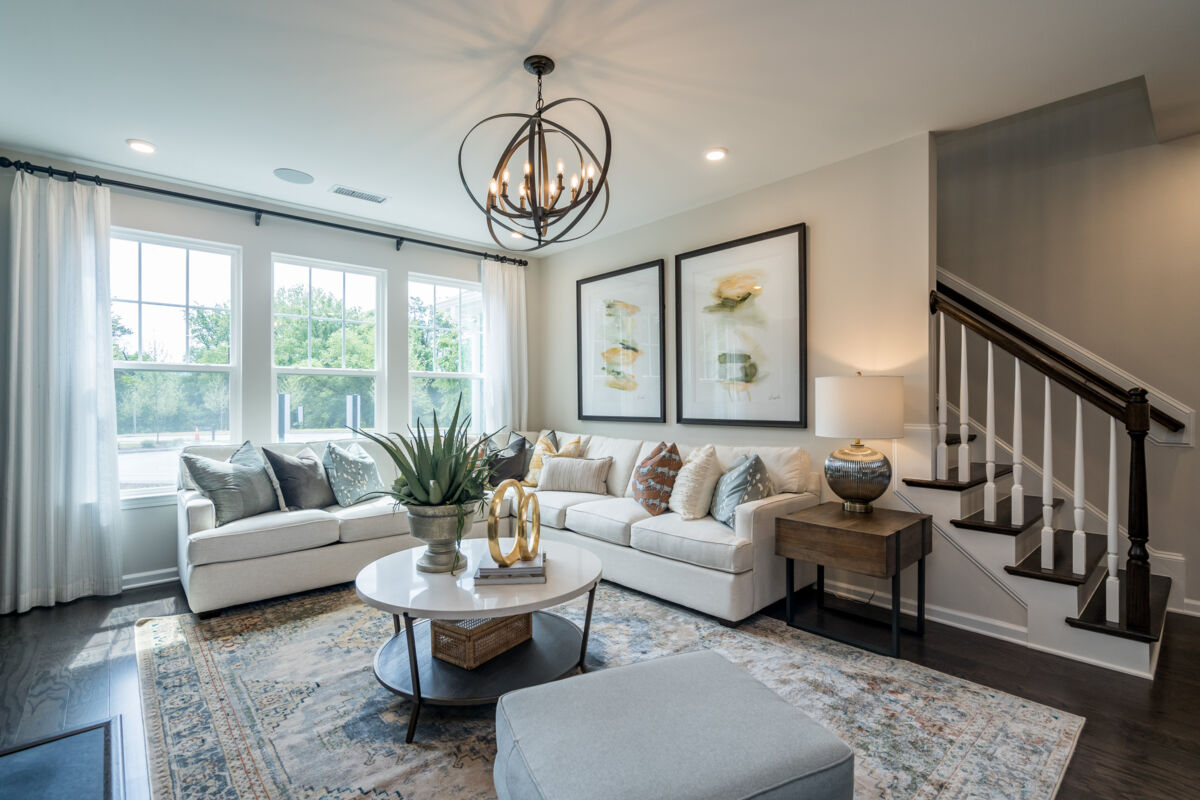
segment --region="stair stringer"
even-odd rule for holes
[[[916,509],[932,516],[935,529],[987,578],[1024,607],[1026,612],[1024,642],[1028,647],[1145,678],[1153,678],[1159,643],[1150,644],[1072,627],[1066,624],[1066,618],[1077,616],[1088,595],[1100,582],[1093,579],[1081,587],[1013,575],[1005,571],[1003,567],[1016,563],[1020,537],[959,528],[950,522],[980,509],[982,505],[982,486],[961,493],[921,487],[901,486],[895,494]],[[1006,493],[1008,488],[998,486],[998,494]]]

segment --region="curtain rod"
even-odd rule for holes
[[[527,260],[481,251],[375,230],[339,223],[191,194],[113,179],[97,175],[89,175],[33,164],[27,161],[15,161],[0,155],[0,168],[11,168],[31,174],[41,173],[51,177],[61,177],[73,182],[78,181],[94,182],[98,186],[106,185],[220,207],[232,210],[253,213],[255,226],[260,225],[263,216],[268,216],[382,238],[394,240],[397,251],[406,243],[456,252],[508,264],[528,266]]]

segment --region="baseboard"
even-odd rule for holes
[[[1168,612],[1179,613],[1192,616],[1200,616],[1200,600],[1189,599],[1185,598],[1180,608],[1168,608]]]
[[[122,591],[163,584],[179,580],[177,567],[168,568],[124,575],[122,577]]]
[[[1110,663],[1090,658],[1074,653],[1050,647],[1027,643],[1028,648],[1067,659],[1103,668],[1109,670],[1137,677],[1153,680],[1154,676],[1154,667],[1156,667],[1158,646],[1156,642],[1151,662],[1152,666],[1151,671],[1146,671],[1121,667]]]
[[[1022,645],[1027,645],[1027,628],[1023,626],[926,603],[926,619],[952,627],[973,632]],[[826,589],[842,596],[861,602],[871,599],[871,604],[885,609],[890,608],[891,600],[890,593],[874,592],[852,584],[826,579]],[[901,596],[901,609],[903,613],[915,615],[917,606],[915,600]]]

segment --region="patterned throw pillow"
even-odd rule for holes
[[[667,512],[670,497],[683,463],[677,447],[674,443],[668,445],[661,441],[653,450],[650,455],[635,468],[633,478],[633,498],[654,516]]]
[[[761,458],[756,454],[751,456],[741,456],[733,465],[718,481],[712,501],[711,514],[715,519],[732,528],[735,523],[735,510],[738,505],[771,496],[775,491],[765,465]]]
[[[323,463],[330,486],[339,505],[344,507],[352,505],[364,499],[366,495],[385,490],[374,459],[358,444],[353,442],[347,449],[330,442],[327,446],[323,458]]]
[[[576,437],[560,445],[555,431],[550,431],[539,439],[534,449],[528,472],[522,482],[524,486],[536,487],[545,462],[545,456],[555,456],[573,458],[578,458],[582,456],[581,437]]]

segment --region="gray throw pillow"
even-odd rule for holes
[[[494,487],[508,479],[522,480],[527,471],[527,456],[531,458],[532,454],[525,438],[515,431],[510,433],[507,444],[501,449],[489,439],[487,446],[487,461],[493,471],[489,483]]]
[[[352,505],[364,499],[369,499],[366,495],[383,491],[384,487],[374,460],[358,443],[352,443],[347,449],[333,443],[328,443],[323,458],[323,465],[331,488],[338,504],[344,507]]]
[[[738,505],[774,495],[774,489],[764,463],[758,455],[749,456],[741,456],[719,480],[715,489],[710,511],[713,518],[732,528],[735,524],[735,510]]]
[[[321,459],[311,448],[306,447],[293,456],[267,448],[263,449],[264,454],[279,483],[286,507],[290,509],[313,509],[324,508],[335,504],[336,500],[327,478]]]
[[[225,462],[190,453],[183,453],[182,459],[192,480],[203,494],[214,503],[216,525],[220,526],[236,520],[271,511],[283,510],[265,460],[248,440]]]

